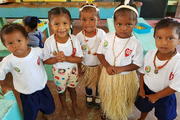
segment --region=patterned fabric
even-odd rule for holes
[[[78,82],[78,71],[77,67],[70,68],[66,69],[57,69],[53,67],[52,71],[54,76],[54,81],[57,88],[58,93],[62,93],[66,90],[66,86],[67,87],[75,88],[77,86]]]

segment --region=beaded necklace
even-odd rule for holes
[[[86,44],[88,50],[88,54],[96,55],[97,48],[93,54],[92,49],[94,49],[96,47],[96,43],[97,41],[99,45],[99,40],[97,38],[97,28],[96,31],[96,38],[92,46],[93,47],[89,47],[87,42],[89,41],[87,40],[85,35],[85,31],[83,31],[84,40]]]
[[[171,59],[176,53],[176,50],[172,55],[163,65],[157,66],[156,63],[156,59],[158,51],[157,51],[155,55],[154,54],[154,58],[153,63],[155,68],[154,73],[157,74],[158,74],[158,71],[166,66]]]
[[[113,64],[115,67],[116,60],[121,54],[123,52],[127,45],[130,40],[130,36],[129,38],[125,44],[122,50],[116,55],[115,54],[114,47],[116,35],[115,34],[113,41],[113,48],[112,46],[113,55],[114,59]]]

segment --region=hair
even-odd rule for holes
[[[71,14],[70,13],[66,8],[62,7],[54,7],[56,8],[52,8],[49,12],[48,10],[48,20],[51,21],[52,16],[55,15],[60,15],[65,14],[69,16],[70,22],[72,19],[71,18]]]
[[[4,46],[5,44],[5,40],[3,36],[14,32],[17,31],[21,32],[24,37],[27,38],[28,38],[28,34],[25,29],[21,24],[13,23],[8,24],[4,25],[2,29],[1,28],[0,37],[3,44]]]
[[[80,16],[81,18],[81,13],[84,12],[92,12],[96,13],[96,16],[99,17],[99,9],[93,4],[87,4],[89,3],[82,5],[80,9]]]
[[[114,20],[116,20],[117,16],[122,13],[129,12],[131,15],[133,20],[137,21],[138,14],[137,16],[136,12],[131,9],[127,8],[121,8],[117,10],[115,9],[117,8],[119,8],[117,7],[124,5],[125,0],[121,0],[121,1],[120,5],[119,5],[114,9],[116,10],[114,13]],[[137,11],[137,8],[135,4],[134,5],[132,0],[130,0],[129,4],[126,6],[130,6],[136,9]]]
[[[32,31],[33,30],[37,28],[38,23],[40,23],[40,21],[37,17],[33,16],[26,16],[25,18],[24,16],[23,23],[24,25],[29,27]]]
[[[166,18],[161,20],[156,24],[154,32],[154,37],[155,35],[155,34],[157,31],[157,30],[168,27],[171,27],[176,29],[176,35],[177,33],[179,40],[180,38],[180,22],[177,21],[171,18]]]

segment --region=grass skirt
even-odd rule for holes
[[[138,87],[138,79],[137,75],[135,71],[131,72],[128,74],[123,75],[119,74],[114,75],[110,75],[107,73],[105,68],[103,68],[102,71],[100,78],[99,85],[99,90],[100,98],[102,103],[102,107],[103,111],[109,119],[114,120],[127,120],[127,116],[132,112],[132,107],[133,109],[135,99],[137,95]]]
[[[86,87],[91,88],[94,90],[92,91],[96,91],[96,88],[98,84],[100,76],[101,70],[102,67],[100,65],[95,67],[90,67],[83,65],[81,66],[82,70],[83,72],[84,70],[84,74],[82,78],[81,78],[84,82]]]

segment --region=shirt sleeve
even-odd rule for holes
[[[138,40],[137,45],[135,49],[135,53],[132,59],[133,60],[133,64],[135,64],[140,67],[143,65],[143,49],[140,43],[139,42]]]
[[[44,45],[43,52],[43,59],[44,61],[52,57],[53,57],[50,50],[49,40],[46,40]]]
[[[10,59],[8,56],[4,58],[0,63],[0,80],[4,80],[6,76],[7,73],[10,72],[11,67],[10,66],[9,60],[7,59]]]
[[[79,40],[75,37],[74,42],[75,47],[74,45],[75,49],[76,47],[76,56],[81,57],[83,57],[83,53],[81,47]]]
[[[104,39],[102,39],[97,51],[97,54],[105,54],[106,50],[107,49],[109,44],[107,40],[105,39],[107,39],[106,36],[107,35],[104,35]]]
[[[180,60],[176,61],[179,62],[175,65],[173,66],[175,67],[173,72],[170,73],[169,78],[170,82],[169,87],[172,88],[172,89],[178,91],[176,92],[180,92]]]

